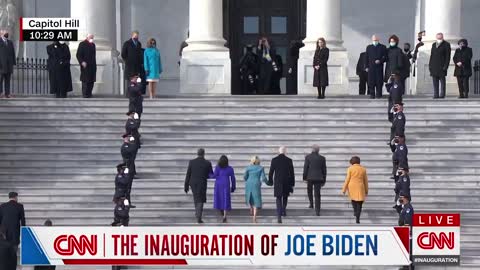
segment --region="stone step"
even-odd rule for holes
[[[28,186],[24,187],[17,185],[11,185],[5,184],[0,187],[0,192],[8,193],[8,190],[14,188],[18,193],[25,194],[37,194],[54,195],[60,193],[67,195],[88,195],[94,193],[107,193],[112,191],[113,187],[113,182],[108,185],[95,184],[95,190],[92,190],[91,186],[84,184],[81,186],[74,185],[66,186],[68,185],[42,186]],[[447,198],[451,196],[461,196],[465,197],[474,196],[480,196],[480,189],[476,189],[461,187],[457,187],[445,189],[441,189],[437,186],[428,188],[421,188],[414,182],[411,187],[411,195],[415,198],[435,196],[441,196]],[[178,194],[179,188],[183,189],[183,181],[172,182],[169,186],[160,186],[156,184],[149,185],[139,184],[134,181],[134,193],[139,196],[151,194],[153,189],[158,194]],[[327,198],[334,196],[338,196],[339,190],[343,187],[343,182],[330,182],[322,188],[322,197]],[[391,193],[393,195],[394,184],[391,181],[389,187],[381,187],[376,184],[370,184],[369,198]],[[231,195],[237,197],[244,196],[245,189],[245,185],[243,181],[237,181],[235,194]],[[207,190],[207,194],[213,195],[214,186],[213,181]],[[298,190],[306,189],[306,184],[297,183],[295,189]],[[269,187],[264,186],[264,189],[269,189]]]

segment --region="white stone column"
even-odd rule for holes
[[[436,34],[440,32],[444,34],[444,39],[451,43],[452,51],[451,57],[453,59],[454,51],[457,47],[457,43],[461,36],[461,14],[462,0],[424,0],[424,5],[423,20],[425,24],[426,35],[424,39],[425,44],[419,51],[417,62],[417,81],[415,93],[419,95],[429,95],[433,96],[433,85],[428,66],[431,48],[435,38]],[[454,68],[453,60],[451,61],[447,77],[447,95],[458,95],[458,88],[455,77],[453,76]]]
[[[107,95],[118,94],[118,80],[121,80],[118,75],[118,52],[115,48],[116,44],[116,7],[116,0],[71,0],[71,17],[81,19],[81,24],[78,35],[79,41],[83,41],[87,34],[91,33],[95,36],[94,40],[96,48],[97,73],[95,86],[93,92],[94,94]],[[72,56],[72,76],[74,83],[74,90],[76,94],[81,93],[80,68],[75,56],[79,42],[70,42],[69,44]]]
[[[180,89],[182,93],[189,94],[231,94],[231,65],[229,51],[225,46],[226,41],[223,37],[223,31],[222,0],[189,0],[189,31],[190,35],[186,42],[188,45],[183,51],[180,69]]]
[[[321,37],[326,38],[327,46],[330,50],[330,57],[328,62],[329,70],[329,85],[326,92],[326,96],[337,95],[344,95],[349,94],[347,70],[348,64],[348,55],[346,50],[343,46],[342,33],[342,25],[341,0],[307,0],[306,38],[304,40],[305,46],[300,51],[298,66],[298,95],[317,95],[317,89],[313,87],[313,57],[315,52],[317,39]]]

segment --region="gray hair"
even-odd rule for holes
[[[278,150],[279,152],[279,154],[286,154],[287,148],[284,146],[280,146]]]
[[[317,153],[319,153],[320,149],[319,145],[315,144],[312,146],[312,152]]]

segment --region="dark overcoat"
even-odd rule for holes
[[[269,185],[273,184],[274,188],[274,196],[277,197],[289,196],[289,193],[293,192],[293,188],[295,185],[295,177],[293,163],[292,159],[289,158],[283,154],[281,154],[276,157],[272,159],[269,174]]]
[[[142,48],[142,44],[137,40],[136,45],[132,39],[128,39],[123,45],[122,49],[121,56],[125,63],[124,79],[127,80],[135,75],[140,75],[144,74],[144,70],[143,63],[144,56]]]
[[[318,70],[314,68],[314,72],[313,85],[315,87],[325,87],[329,85],[328,68],[328,67],[327,63],[329,58],[329,49],[327,48],[323,48],[321,49],[317,49],[314,56],[313,62],[313,66],[319,66]]]
[[[194,199],[194,203],[205,203],[206,201],[207,180],[213,173],[212,166],[210,162],[206,160],[202,157],[198,157],[190,161],[188,167],[184,185],[186,190],[190,187],[192,191]]]
[[[47,68],[49,72],[50,89],[50,93],[53,94],[63,92],[71,92],[73,89],[72,84],[72,80],[70,68],[70,64],[71,56],[69,48],[66,44],[58,44],[51,44],[46,47],[48,57],[47,62]]]
[[[472,76],[472,59],[473,55],[472,48],[468,47],[461,49],[460,48],[456,49],[453,59],[454,64],[455,62],[455,67],[454,76],[459,77],[468,77]],[[460,62],[461,62],[463,66],[460,67],[456,65]]]
[[[80,80],[83,82],[96,82],[96,73],[97,69],[96,58],[96,45],[85,40],[80,42],[77,50],[76,57],[80,65],[80,72],[81,70]],[[85,68],[81,66],[81,62],[86,62],[87,66]]]
[[[15,245],[19,245],[20,241],[20,226],[26,226],[25,219],[25,214],[23,205],[12,200],[8,202],[0,205],[0,225],[6,229],[6,237],[8,241]]]
[[[450,61],[451,53],[451,46],[447,41],[443,41],[439,46],[436,42],[432,44],[431,53],[429,64],[429,70],[432,77],[446,77]]]
[[[0,37],[0,73],[3,74],[13,73],[13,67],[16,63],[14,46],[12,41],[8,40],[7,40],[6,44]]]
[[[391,47],[387,49],[387,60],[386,64],[385,71],[384,81],[387,82],[392,74],[397,73],[402,76],[401,72],[403,71],[404,63],[403,57],[403,53],[401,49],[395,46],[396,47]]]

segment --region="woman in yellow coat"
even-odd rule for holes
[[[355,156],[350,159],[351,166],[348,168],[346,178],[341,192],[345,195],[347,191],[350,198],[356,219],[356,224],[360,223],[360,216],[363,202],[368,194],[368,179],[366,169],[360,165],[360,157]]]

